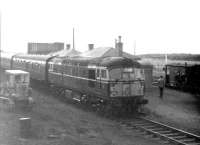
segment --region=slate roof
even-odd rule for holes
[[[97,58],[100,57],[107,57],[109,56],[114,57],[118,57],[118,53],[116,48],[110,47],[100,47],[96,48],[92,49],[94,50],[89,50],[80,54],[80,56],[87,57]],[[125,52],[123,52],[123,57],[129,58],[132,59],[137,60],[140,58],[138,57]]]
[[[50,54],[58,57],[66,57],[71,56],[69,57],[77,56],[82,52],[80,52],[74,49],[69,49],[71,50],[63,50]]]
[[[102,57],[109,51],[113,49],[112,47],[101,47],[97,48],[92,49],[94,50],[89,50],[85,52],[82,53],[81,56],[86,57],[92,57],[93,58]]]

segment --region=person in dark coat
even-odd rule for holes
[[[165,83],[163,76],[160,76],[159,80],[158,81],[158,85],[160,93],[160,96],[159,96],[162,100],[163,98],[163,94]]]

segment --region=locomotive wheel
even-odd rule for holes
[[[86,104],[87,102],[87,96],[83,94],[82,94],[80,98],[80,99],[81,104]]]

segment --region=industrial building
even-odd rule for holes
[[[64,43],[58,42],[54,42],[56,43],[28,43],[28,52],[26,53],[31,54],[38,54],[43,55],[59,51],[64,49]]]

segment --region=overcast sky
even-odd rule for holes
[[[109,46],[114,47],[114,39],[121,35],[124,43],[124,51],[134,54],[134,40],[136,40],[136,54],[153,53],[200,53],[200,0],[117,0],[0,0],[1,19],[2,23],[1,32],[2,40],[2,49],[8,51],[27,52],[27,42],[59,42],[72,43],[72,29],[75,28],[75,46],[77,50],[82,51],[87,50],[87,43],[94,43],[96,47],[105,46]]]

